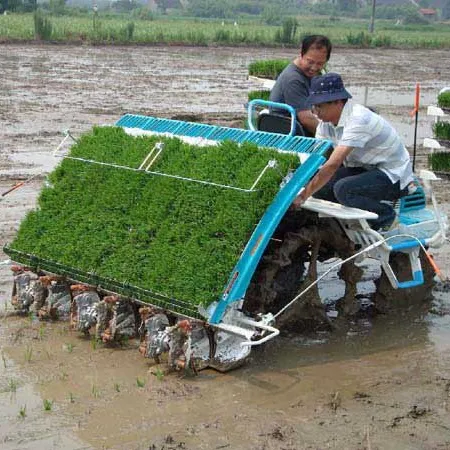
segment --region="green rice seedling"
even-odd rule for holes
[[[17,381],[11,378],[8,382],[8,388],[9,392],[14,393],[17,391],[18,384]]]
[[[432,170],[434,171],[441,172],[439,171],[446,172],[450,172],[450,152],[433,152],[433,153],[429,155],[429,164]]]
[[[20,407],[18,416],[20,417],[18,418],[24,419],[26,416],[26,405],[25,405],[21,407]]]
[[[199,147],[187,144],[177,139],[158,136],[131,137],[118,127],[99,127],[82,137],[71,150],[72,156],[130,168],[138,167],[156,143],[163,142],[165,148],[151,170],[196,180],[214,182],[213,186],[164,177],[152,177],[145,173],[65,159],[49,177],[53,187],[45,187],[40,195],[38,209],[29,213],[22,223],[11,249],[34,255],[44,267],[47,261],[56,261],[68,269],[85,273],[92,278],[92,267],[96,268],[95,278],[106,287],[114,280],[114,291],[128,295],[138,288],[148,303],[157,302],[158,306],[174,308],[178,312],[197,318],[199,305],[208,306],[221,295],[229,277],[256,225],[277,193],[284,175],[300,165],[296,155],[262,148],[247,142],[242,144],[226,141],[217,146]],[[254,191],[241,191],[250,187],[270,160],[277,161],[277,170],[267,170]],[[155,299],[151,292],[165,294]],[[165,298],[178,300],[167,305]],[[237,189],[222,188],[216,185],[226,185]]]
[[[93,336],[90,341],[91,349],[95,351],[96,350],[99,343],[99,340],[94,336]]]
[[[68,343],[64,344],[64,346],[65,350],[69,353],[72,353],[74,349],[75,345],[71,343]]]
[[[93,382],[91,389],[92,396],[95,398],[98,398],[100,396],[100,392],[98,386],[94,383]]]
[[[114,383],[114,388],[116,392],[120,392],[121,388],[119,383]]]
[[[51,411],[53,406],[53,401],[46,399],[43,400],[43,405],[44,411]]]
[[[72,392],[69,392],[69,402],[71,403],[75,403],[75,398]]]
[[[446,91],[439,94],[437,99],[438,101],[438,106],[442,108],[449,109],[450,109],[450,91]]]
[[[447,122],[439,121],[433,124],[433,130],[435,138],[445,140],[450,140],[450,122]]]
[[[158,367],[152,372],[154,376],[155,375],[158,381],[163,381],[165,375],[163,370],[159,367]]]
[[[39,326],[38,336],[39,340],[43,340],[44,336],[45,338],[45,333],[46,327],[43,323]]]
[[[2,350],[1,355],[2,359],[4,368],[6,369],[7,367],[6,357],[5,356],[3,351]]]
[[[249,75],[258,77],[271,79],[275,80],[278,76],[290,62],[290,60],[282,59],[276,59],[274,60],[261,60],[253,62],[249,64],[248,71]]]
[[[142,388],[145,386],[145,380],[141,379],[138,376],[136,379],[136,383],[137,387]]]
[[[255,91],[250,91],[248,94],[248,100],[250,101],[255,99],[259,99],[268,101],[270,96],[270,91],[268,90],[253,90]]]
[[[27,344],[25,351],[25,356],[24,354],[25,360],[26,362],[30,363],[32,359],[33,351],[33,350],[32,346],[28,345]]]
[[[65,381],[68,379],[68,375],[67,372],[63,371],[60,375],[60,379],[61,381]]]

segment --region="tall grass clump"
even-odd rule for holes
[[[282,24],[281,29],[277,30],[275,34],[275,41],[281,43],[286,44],[290,44],[294,43],[294,41],[298,25],[298,21],[292,17],[288,17],[283,20]]]
[[[378,35],[380,36],[375,36],[372,41],[372,45],[375,47],[383,47],[387,48],[392,46],[392,39],[390,36],[384,35]]]
[[[346,42],[352,46],[363,47],[370,47],[372,43],[372,36],[367,33],[363,31],[361,31],[361,32],[353,34],[352,32],[346,35]]]
[[[42,12],[43,11],[39,9],[34,12],[33,18],[34,23],[35,38],[41,40],[45,41],[51,39],[52,35],[53,28],[52,23],[48,17]]]
[[[232,34],[231,34],[230,30],[222,29],[218,29],[215,34],[214,39],[215,42],[220,43],[227,43],[227,44],[231,42],[231,38]]]
[[[135,23],[133,22],[128,22],[125,28],[125,36],[126,40],[131,41],[133,38],[135,27]]]

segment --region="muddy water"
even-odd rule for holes
[[[207,370],[194,379],[181,379],[174,375],[159,376],[155,367],[139,356],[134,342],[115,350],[98,347],[68,330],[66,324],[40,324],[29,318],[0,318],[0,414],[4,415],[0,428],[0,448],[9,449],[173,449],[177,448],[196,449],[450,449],[450,297],[447,290],[434,293],[432,306],[417,307],[370,321],[362,319],[334,333],[303,337],[279,338],[254,352],[247,366],[225,375]],[[292,57],[292,51],[269,49],[204,49],[200,48],[35,46],[0,45],[0,189],[4,192],[18,176],[47,172],[56,162],[50,154],[62,139],[62,131],[69,128],[75,136],[96,124],[113,123],[124,113],[129,112],[240,126],[247,90],[256,87],[246,80],[246,65],[257,58]],[[430,134],[431,118],[424,117],[425,106],[433,102],[447,72],[447,51],[354,51],[337,49],[332,57],[329,69],[343,73],[356,100],[377,107],[401,132],[407,143],[411,143],[413,128],[407,112],[412,108],[416,80],[421,82],[423,106],[420,113],[419,140]],[[43,179],[39,178],[0,201],[1,244],[10,240],[25,212],[32,208]],[[11,291],[11,276],[7,266],[0,266],[0,310],[4,310]],[[447,276],[449,259],[447,246],[434,255]],[[447,200],[448,181],[438,184],[440,200]],[[332,276],[324,291],[332,293],[340,291]],[[52,401],[51,411],[44,411],[43,400]],[[422,151],[420,165],[426,160]]]

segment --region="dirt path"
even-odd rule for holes
[[[140,357],[133,342],[121,349],[102,348],[68,330],[66,323],[36,323],[27,318],[0,319],[0,340],[2,360],[0,364],[0,448],[11,449],[249,449],[450,449],[450,292],[435,292],[432,313],[427,308],[412,308],[392,316],[356,321],[350,329],[308,337],[279,338],[255,352],[246,367],[224,375],[207,370],[194,379],[180,379],[176,375],[160,376],[150,362]],[[293,56],[291,52],[271,49],[204,49],[200,48],[36,46],[0,45],[0,130],[0,191],[6,190],[20,176],[46,172],[55,164],[51,154],[62,138],[61,130],[70,129],[75,136],[97,124],[113,124],[125,111],[165,117],[199,118],[207,122],[240,126],[247,92],[252,86],[246,79],[246,65],[254,59]],[[430,134],[431,119],[425,117],[424,110],[445,83],[439,76],[447,73],[447,51],[358,51],[337,49],[329,67],[344,74],[356,99],[378,107],[411,143],[413,128],[407,113],[411,109],[415,82],[422,82],[422,107],[419,140]],[[0,202],[1,245],[11,239],[25,213],[32,208],[43,179],[38,178]],[[7,266],[0,266],[0,302],[5,306],[11,293],[11,275]],[[448,245],[434,256],[449,276]],[[448,201],[448,180],[438,184],[439,199]],[[420,150],[419,166],[424,166],[427,156]],[[51,401],[51,411],[44,411],[43,400]],[[0,262],[7,257],[0,252]]]

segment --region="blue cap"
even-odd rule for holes
[[[337,100],[353,98],[352,96],[345,88],[341,77],[339,74],[330,72],[324,75],[313,77],[311,81],[310,94],[307,100],[308,107],[317,104],[325,103]]]

